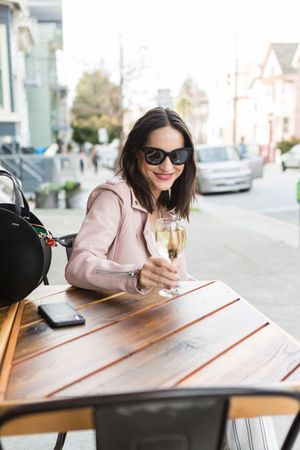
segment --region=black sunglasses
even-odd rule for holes
[[[146,162],[151,165],[158,165],[162,163],[168,157],[173,165],[181,165],[185,163],[189,157],[193,149],[189,147],[184,147],[176,149],[170,152],[167,152],[159,148],[142,146],[140,147],[144,154]]]

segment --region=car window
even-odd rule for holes
[[[212,147],[208,148],[198,149],[198,162],[212,162],[231,161],[235,161],[240,160],[240,158],[237,151],[234,147],[230,146],[226,147]]]

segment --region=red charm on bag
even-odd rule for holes
[[[51,238],[47,238],[49,239],[46,239],[46,243],[48,247],[53,247],[57,244],[56,243],[55,239]]]

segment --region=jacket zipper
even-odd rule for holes
[[[135,277],[138,273],[140,271],[119,272],[112,272],[107,270],[96,268],[95,271],[97,273],[99,273],[114,276],[120,276],[131,277],[131,278]]]

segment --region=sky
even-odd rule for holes
[[[159,88],[170,88],[173,95],[177,95],[184,80],[188,77],[193,78],[201,89],[210,90],[216,76],[233,70],[235,54],[242,61],[248,61],[258,64],[262,63],[270,42],[300,42],[300,0],[183,0],[123,0],[119,0],[86,0],[82,2],[71,0],[62,0],[64,48],[60,55],[60,63],[59,68],[61,81],[67,84],[70,90],[70,100],[74,97],[76,83],[83,72],[99,68],[106,71],[112,80],[118,82],[119,78],[120,42],[123,49],[124,69],[128,83],[128,89],[135,93],[136,101],[151,101]]]

